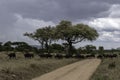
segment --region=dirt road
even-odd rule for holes
[[[100,64],[101,60],[97,59],[89,59],[81,61],[80,61],[66,66],[56,70],[52,72],[46,74],[32,80],[89,80],[89,79],[91,76],[95,71],[99,64]]]

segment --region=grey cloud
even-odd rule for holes
[[[106,29],[108,28],[100,30],[101,31],[111,32],[118,31],[120,32],[120,30],[116,29]]]
[[[18,0],[11,0],[13,1],[8,1],[5,3],[4,4],[14,13],[18,13],[24,16],[24,17],[28,17],[32,18],[41,19],[48,21],[50,20],[54,21],[64,19],[72,20],[73,21],[77,19],[86,19],[90,17],[97,17],[99,13],[105,11],[109,9],[109,3],[96,0],[25,0],[27,1],[21,0],[22,1]]]

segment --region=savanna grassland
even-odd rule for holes
[[[120,80],[120,57],[115,58],[111,59],[112,58],[103,59],[100,65],[96,71],[93,75],[90,80]]]
[[[17,58],[15,59],[9,59],[5,53],[0,53],[0,80],[31,80],[33,78],[41,75],[56,69],[63,66],[67,65],[74,62],[79,61],[76,59],[43,59],[39,58],[36,54],[35,58],[31,59],[25,59],[23,56],[23,54],[17,53]]]

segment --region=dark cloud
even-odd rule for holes
[[[18,13],[24,16],[24,17],[28,17],[33,18],[42,19],[47,21],[51,20],[54,21],[64,19],[73,20],[71,21],[78,19],[85,19],[91,17],[97,17],[99,13],[105,11],[109,9],[109,3],[100,1],[96,0],[24,0],[26,1],[22,0],[11,0],[13,1],[8,1],[5,3],[4,1],[4,3],[8,8],[11,12],[16,13]]]

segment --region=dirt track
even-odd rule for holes
[[[80,61],[66,66],[56,70],[52,72],[46,74],[32,80],[89,80],[89,79],[94,72],[100,63],[102,61],[98,59],[88,59],[86,60]]]

